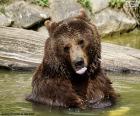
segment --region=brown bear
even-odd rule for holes
[[[64,20],[57,23],[56,22],[48,21],[44,24],[47,26],[49,33],[49,37],[46,41],[45,45],[43,61],[37,69],[33,77],[32,84],[32,91],[30,95],[26,99],[33,102],[50,105],[52,106],[71,107],[83,108],[87,107],[96,108],[102,108],[106,107],[111,106],[115,103],[117,96],[114,90],[111,85],[111,81],[107,77],[101,67],[101,46],[100,37],[95,26],[91,24],[84,11],[81,11],[78,16],[69,18]]]

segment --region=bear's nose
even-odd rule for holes
[[[80,57],[76,58],[76,59],[74,63],[76,67],[79,66],[84,66],[84,59]]]

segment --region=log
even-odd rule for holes
[[[102,64],[103,68],[109,71],[117,72],[134,73],[140,73],[140,50],[128,47],[126,47],[118,45],[107,43],[102,43]]]
[[[43,33],[30,30],[21,29],[9,27],[0,27],[0,67],[12,70],[32,70],[41,62],[43,55],[44,45],[45,41],[48,37],[49,36]],[[122,46],[106,43],[102,43],[102,66],[105,70],[119,72],[139,73],[140,73],[140,50]]]
[[[45,40],[48,38],[48,35],[45,35],[41,33],[35,31],[22,29],[15,28],[9,27],[0,27],[0,66],[3,68],[5,68],[13,70],[31,70],[33,69],[40,63],[43,56],[43,52]]]

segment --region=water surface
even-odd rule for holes
[[[102,39],[105,43],[106,42],[120,45],[124,46],[131,47],[135,48],[140,49],[140,30],[136,30],[129,33],[126,33],[119,35],[118,34],[113,36],[109,36]]]
[[[25,115],[46,116],[99,116],[97,115],[104,116],[140,116],[140,76],[138,75],[129,75],[113,74],[109,74],[109,76],[113,82],[113,87],[114,85],[115,89],[121,96],[115,107],[98,110],[93,110],[89,109],[87,110],[81,111],[78,109],[62,109],[56,108],[58,109],[53,109],[53,108],[41,105],[36,105],[29,102],[25,101],[25,97],[31,90],[31,83],[32,73],[11,72],[2,71],[0,71],[0,113],[3,114],[9,114],[16,113],[21,115]],[[16,114],[12,115],[15,116],[15,115]]]

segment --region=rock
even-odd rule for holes
[[[45,33],[32,31],[30,30],[19,29],[10,27],[0,27],[0,67],[6,68],[14,70],[29,70],[33,69],[42,61],[43,55],[44,46],[45,40],[49,37]],[[107,70],[109,71],[126,72],[133,72],[140,73],[140,50],[135,49],[107,43],[102,43],[102,67]]]
[[[0,13],[0,26],[10,26],[12,22],[12,20],[4,15],[5,14]]]
[[[50,15],[54,21],[60,21],[71,16],[77,15],[80,9],[82,8],[80,4],[75,1],[77,0],[49,0],[50,4],[50,12],[49,10],[50,14]]]
[[[136,19],[131,16],[128,15],[123,12],[123,11],[115,9],[112,9],[108,7],[109,5],[109,1],[107,0],[90,0],[91,5],[93,14],[88,11],[88,9],[86,9],[86,12],[93,22],[97,27],[99,31],[99,33],[103,36],[114,33],[118,32],[121,33],[126,32],[130,30],[132,30],[136,27],[137,23]],[[57,21],[55,22],[60,21],[71,16],[73,16],[77,15],[82,7],[76,0],[49,0],[49,8],[48,10],[49,14],[52,18],[52,20]]]
[[[92,13],[99,12],[104,9],[108,7],[109,5],[109,0],[90,0],[91,5],[92,9]]]
[[[98,27],[96,28],[100,31],[98,32],[103,36],[108,35],[106,34],[111,34],[117,32],[123,32],[131,30],[135,28],[137,23],[137,21],[133,18],[129,16],[126,15],[126,14],[119,10],[115,10],[110,8],[108,8],[104,9],[104,10],[100,12],[95,14],[94,18],[92,19],[93,23]]]
[[[30,28],[37,23],[47,19],[49,18],[47,14],[44,12],[34,8],[30,5],[26,3],[23,1],[20,1],[16,2],[10,5],[5,8],[5,14],[14,21],[14,25],[15,27]]]
[[[140,1],[136,0],[133,0],[125,2],[123,6],[123,10],[125,13],[126,14],[136,19],[138,25],[140,25]]]

